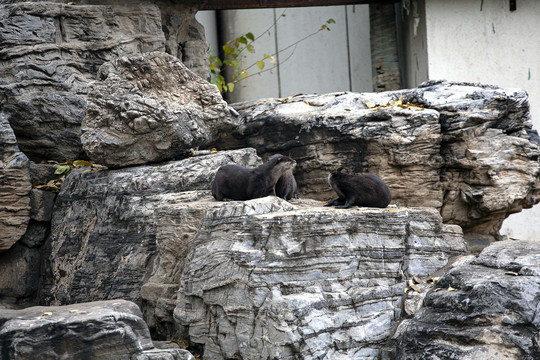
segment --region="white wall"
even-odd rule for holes
[[[518,0],[516,11],[509,11],[509,0],[458,0],[454,1],[440,0],[419,0],[419,21],[416,38],[412,34],[413,25],[410,17],[407,25],[410,48],[407,54],[408,64],[408,86],[413,87],[424,81],[426,76],[430,79],[442,79],[457,81],[477,82],[511,88],[521,88],[528,92],[534,129],[540,130],[540,0]],[[514,238],[540,240],[540,228],[537,224],[540,219],[540,204],[535,207],[510,216],[504,223],[501,233]]]
[[[367,5],[356,5],[352,6],[341,6],[244,10],[230,10],[222,12],[223,25],[220,34],[226,39],[233,39],[250,31],[256,36],[263,34],[254,44],[256,53],[247,57],[246,64],[252,64],[266,54],[274,54],[279,49],[283,49],[317,30],[331,18],[335,20],[336,24],[330,24],[331,31],[322,31],[290,49],[279,54],[279,68],[258,75],[258,70],[255,66],[248,70],[248,74],[257,74],[239,83],[244,87],[238,87],[228,98],[228,102],[233,102],[271,97],[285,97],[301,93],[324,93],[338,91],[371,91],[372,85],[369,28],[369,9]],[[277,20],[275,28],[271,26]]]

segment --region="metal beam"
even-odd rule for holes
[[[238,9],[269,8],[292,7],[326,6],[335,5],[373,4],[390,3],[395,3],[400,1],[398,0],[205,0],[200,10],[215,10]]]

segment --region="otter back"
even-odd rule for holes
[[[373,174],[366,174],[352,175],[340,173],[334,173],[329,176],[328,181],[334,190],[338,195],[338,199],[328,202],[326,206],[334,205],[338,208],[347,208],[354,205],[360,206],[384,208],[390,203],[392,197],[390,191],[385,183],[380,178]]]

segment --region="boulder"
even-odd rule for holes
[[[382,342],[389,336],[393,325],[400,319],[405,281],[415,276],[424,277],[447,264],[450,257],[466,252],[460,227],[453,225],[443,225],[439,214],[434,208],[355,208],[344,210],[328,209],[312,199],[289,203],[275,196],[255,200],[226,202],[208,209],[185,263],[173,317],[193,343],[204,345],[204,359],[319,359],[323,358],[356,359],[376,359]]]
[[[62,161],[86,158],[81,143],[81,124],[86,112],[86,98],[89,82],[95,80],[99,68],[103,63],[128,55],[157,51],[165,51],[182,60],[187,66],[205,79],[209,78],[208,60],[206,56],[207,45],[203,27],[195,19],[196,10],[201,4],[200,0],[172,2],[166,0],[143,1],[82,0],[75,3],[60,0],[23,2],[6,0],[0,2],[0,112],[11,124],[18,138],[21,150],[33,161],[50,160]]]
[[[177,158],[188,149],[207,146],[213,143],[220,132],[228,132],[235,122],[236,112],[223,100],[217,87],[204,80],[185,67],[180,60],[163,52],[152,53],[128,56],[103,64],[98,73],[98,80],[90,84],[86,115],[83,121],[81,141],[88,156],[98,163],[115,168],[141,164],[161,162]]]
[[[19,150],[15,136],[13,131],[5,117],[0,112],[0,229],[0,253],[7,250],[24,235],[28,224],[30,220],[30,195],[31,187],[29,166],[30,168],[30,163],[27,157]]]
[[[40,303],[48,305],[60,305],[81,302],[122,298],[136,302],[147,315],[146,320],[152,332],[161,339],[170,339],[174,330],[172,315],[175,305],[175,298],[183,267],[183,260],[192,245],[192,238],[197,234],[199,221],[204,217],[205,209],[218,203],[211,197],[209,189],[215,173],[219,167],[228,163],[235,163],[249,167],[256,167],[261,161],[252,148],[227,152],[214,153],[159,165],[135,167],[118,170],[101,170],[89,172],[74,170],[65,180],[55,202],[55,210],[52,216],[50,237],[43,248],[43,270],[40,293]]]
[[[21,2],[13,4],[0,5],[0,94],[1,112],[13,127],[22,151],[33,160],[50,159],[61,161],[78,159],[84,156],[80,140],[80,126],[86,112],[87,83],[94,79],[100,64],[123,55],[164,49],[165,40],[161,26],[161,12],[155,4],[124,4],[120,6],[102,5],[91,6],[36,2]]]
[[[334,194],[326,182],[328,173],[339,169],[351,173],[375,173],[387,183],[391,191],[394,203],[400,206],[431,206],[440,210],[444,223],[459,224],[466,234],[497,238],[502,221],[511,214],[532,206],[538,202],[540,166],[538,162],[540,138],[532,126],[527,95],[524,91],[477,84],[442,82],[427,82],[418,88],[378,93],[336,93],[320,95],[299,95],[283,99],[264,99],[231,105],[240,113],[240,125],[233,132],[223,133],[218,146],[222,148],[254,147],[263,158],[277,151],[297,159],[295,174],[301,196],[324,200],[332,198]]]
[[[533,241],[502,241],[485,248],[477,258],[473,258],[443,274],[436,284],[431,287],[417,313],[413,317],[402,322],[393,336],[394,345],[385,354],[385,359],[480,359],[536,359],[540,357],[538,342],[540,331],[538,312],[540,308],[540,244]]]
[[[18,310],[3,310],[0,314],[0,359],[55,359],[66,358],[75,359],[148,360],[152,359],[195,360],[187,350],[175,349],[156,349],[151,341],[150,334],[139,309],[134,303],[122,300],[108,301],[84,303],[67,306],[57,306],[47,307],[39,306]]]

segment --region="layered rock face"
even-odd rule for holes
[[[226,105],[218,89],[189,70],[177,58],[162,52],[153,52],[147,54],[127,56],[103,65],[98,72],[98,80],[89,84],[89,90],[86,115],[83,121],[81,141],[87,155],[96,162],[111,167],[123,167],[133,165],[162,162],[176,158],[187,149],[207,146],[216,140],[218,133],[230,131],[237,113]]]
[[[31,188],[29,167],[30,169],[30,163],[26,155],[19,150],[14,133],[6,119],[0,113],[0,229],[0,253],[7,250],[25,234],[30,218],[30,194]]]
[[[146,325],[139,309],[134,303],[122,300],[116,300],[55,307],[33,307],[22,310],[3,310],[0,314],[0,359],[58,359],[62,358],[83,359],[107,359],[148,360],[168,359],[173,360],[195,360],[188,351],[179,348],[159,349],[155,348]]]
[[[161,337],[168,338],[173,335],[172,314],[175,304],[174,300],[183,268],[183,260],[192,245],[192,240],[198,231],[198,224],[204,216],[205,209],[215,204],[208,190],[215,173],[220,166],[231,163],[254,167],[260,164],[260,160],[252,149],[221,153],[153,166],[128,168],[120,170],[103,170],[92,172],[77,171],[69,175],[57,197],[51,225],[51,235],[43,251],[45,271],[42,280],[41,301],[45,304],[57,305],[108,299],[126,299],[136,302],[146,312],[149,325],[154,332],[156,323],[160,323],[160,329],[156,330]]]
[[[471,258],[464,264],[455,267],[441,277],[426,295],[423,306],[414,317],[403,321],[394,335],[395,346],[393,352],[387,353],[389,359],[431,359],[436,358],[477,359],[481,358],[494,359],[536,359],[540,357],[540,350],[538,346],[538,337],[540,333],[540,323],[538,317],[540,285],[540,246],[537,242],[525,241],[505,241],[494,244],[487,248],[476,258]]]
[[[443,224],[436,209],[424,208],[330,210],[312,200],[294,205],[274,196],[243,202],[229,202],[208,210],[186,262],[174,315],[176,321],[184,326],[192,342],[204,344],[204,359],[298,359],[338,358],[343,359],[377,359],[381,341],[387,338],[393,325],[400,317],[405,280],[415,276],[424,277],[445,265],[450,256],[466,253],[460,227]]]
[[[209,74],[207,69],[201,72],[207,62],[206,57],[201,57],[198,62],[195,55],[206,50],[203,28],[194,20],[194,9],[198,2],[174,4],[164,1],[153,2],[121,3],[113,1],[83,1],[73,5],[51,2],[22,2],[2,1],[0,7],[0,112],[10,123],[16,134],[21,150],[31,159],[71,160],[84,157],[80,139],[80,125],[86,113],[87,84],[96,79],[97,70],[103,63],[126,55],[150,52],[155,50],[168,51],[181,58],[186,54],[188,65],[205,77]]]
[[[496,236],[504,218],[512,213],[531,206],[540,200],[537,180],[540,172],[538,134],[532,130],[526,92],[519,90],[464,83],[430,82],[416,89],[371,94],[339,93],[320,95],[300,95],[285,99],[268,99],[232,105],[240,112],[242,125],[233,133],[222,138],[221,147],[230,148],[252,146],[262,155],[278,152],[292,156],[298,163],[296,171],[300,195],[323,200],[333,197],[331,190],[326,183],[327,173],[340,168],[349,173],[371,172],[378,175],[390,186],[394,203],[403,206],[431,206],[439,209],[445,223],[460,224],[468,234],[480,233]]]

